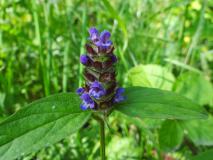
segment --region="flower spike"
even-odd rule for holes
[[[119,88],[116,83],[115,64],[118,61],[116,56],[113,53],[114,47],[112,42],[110,39],[111,35],[110,32],[105,30],[99,34],[98,30],[93,27],[89,29],[89,35],[88,42],[85,46],[88,53],[80,56],[80,61],[85,67],[84,71],[85,85],[84,87],[78,88],[76,92],[80,97],[82,101],[81,108],[83,110],[91,109],[96,110],[103,110],[110,109],[113,105],[113,104],[121,102],[125,100],[124,95],[123,97],[124,90],[123,88]]]

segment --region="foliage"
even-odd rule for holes
[[[159,141],[161,149],[166,151],[171,150],[177,148],[178,148],[181,143],[183,139],[183,132],[181,126],[175,121],[169,120],[165,120],[167,121],[164,121],[159,131]]]
[[[85,53],[84,47],[89,27],[95,26],[101,30],[106,29],[112,32],[112,37],[115,44],[115,53],[119,61],[117,68],[117,77],[120,86],[129,87],[136,86],[157,88],[141,90],[140,95],[144,95],[144,91],[162,94],[171,93],[168,97],[173,97],[175,92],[190,99],[193,106],[200,106],[199,111],[207,110],[209,119],[199,120],[156,120],[143,118],[149,116],[158,116],[163,111],[170,114],[169,119],[178,114],[181,119],[187,117],[185,113],[198,116],[196,112],[192,112],[192,106],[184,105],[188,110],[180,116],[181,110],[168,110],[162,107],[157,111],[152,109],[159,105],[142,108],[135,104],[137,111],[129,111],[125,108],[131,108],[130,103],[134,101],[138,93],[130,94],[131,99],[127,99],[126,106],[118,106],[106,121],[109,127],[106,131],[106,145],[111,159],[161,159],[190,159],[195,154],[199,154],[193,159],[207,159],[211,152],[213,138],[211,133],[213,129],[212,121],[213,95],[212,91],[213,73],[212,35],[212,25],[213,20],[211,7],[213,2],[205,0],[178,0],[174,1],[170,0],[164,1],[156,0],[129,1],[117,0],[113,1],[105,0],[101,1],[95,0],[52,0],[48,1],[40,0],[0,0],[0,7],[0,126],[7,128],[6,122],[16,127],[23,122],[23,128],[15,131],[1,128],[0,133],[12,135],[19,139],[28,137],[28,133],[18,138],[17,136],[24,133],[28,127],[37,127],[31,125],[39,125],[51,121],[49,127],[56,122],[55,117],[66,114],[72,118],[72,108],[78,110],[77,101],[75,105],[70,103],[70,107],[62,104],[62,108],[54,108],[63,110],[63,114],[50,114],[40,115],[39,119],[34,117],[18,120],[18,116],[51,110],[54,105],[36,106],[41,110],[33,109],[32,104],[25,108],[23,106],[37,99],[61,92],[72,92],[82,84],[82,67],[78,61],[80,54]],[[24,152],[20,151],[17,155],[24,153],[19,159],[47,159],[51,160],[66,159],[87,159],[91,160],[99,158],[98,124],[91,118],[85,123],[88,113],[84,113],[75,118],[84,117],[81,122],[75,123],[75,127],[65,130],[57,130],[56,133],[60,133],[61,137],[50,138],[50,143],[56,143],[39,150],[35,151],[45,144],[40,144],[37,149],[30,148]],[[158,102],[164,101],[173,103],[166,98],[146,96],[146,102],[153,98]],[[3,153],[2,147],[3,141],[11,141],[13,137],[0,136],[0,152]],[[59,126],[66,122],[67,126],[73,126],[73,122],[61,118]],[[3,152],[9,158],[15,156],[14,149],[11,154]],[[79,128],[83,128],[75,134],[69,135]],[[134,152],[125,151],[129,148],[134,148]],[[128,115],[139,116],[142,118],[132,118]],[[6,118],[16,112],[10,119]],[[27,154],[34,149],[35,153]],[[64,109],[68,109],[68,113],[64,113]],[[39,132],[40,136],[44,136],[43,132]],[[171,91],[170,92],[157,90],[159,89]],[[31,139],[25,142],[32,143]],[[143,103],[143,98],[138,100]],[[43,130],[41,126],[38,130]],[[33,129],[34,134],[37,129]],[[119,142],[124,145],[119,146]],[[177,139],[173,140],[174,135]]]
[[[75,94],[63,94],[52,96],[36,101],[32,103],[4,121],[0,125],[0,159],[12,159],[17,157],[21,155],[27,154],[42,148],[43,147],[48,146],[58,141],[76,131],[83,126],[84,123],[89,119],[90,113],[86,112],[82,112],[79,107],[80,101]],[[11,133],[11,129],[13,130]]]
[[[0,146],[1,159],[12,159],[24,154],[29,153],[56,142],[76,131],[86,122],[91,114],[91,111],[82,111],[80,108],[80,101],[76,94],[70,93],[64,93],[62,94],[50,96],[34,102],[27,106],[8,118],[0,124],[0,137],[1,141]],[[170,92],[162,91],[157,89],[153,89],[137,87],[126,88],[126,98],[129,99],[117,106],[116,109],[132,117],[138,117],[143,119],[145,117],[166,119],[164,118],[182,119],[205,118],[205,114],[200,107],[194,104],[185,98],[181,97]],[[172,130],[177,128],[177,127],[170,129]],[[14,131],[11,133],[11,128]]]
[[[121,112],[133,117],[146,118],[177,119],[183,119],[183,120],[204,118],[206,117],[205,112],[201,107],[193,103],[187,99],[171,92],[159,90],[160,89],[154,89],[138,87],[133,87],[131,88],[127,88],[126,91],[126,102],[118,104],[115,108],[116,110],[121,111]]]

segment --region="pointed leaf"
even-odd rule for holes
[[[0,160],[10,160],[15,158],[21,155],[30,153],[37,150],[54,143],[62,139],[81,128],[88,119],[91,113],[83,111],[80,110],[80,101],[77,95],[73,93],[64,93],[47,97],[34,102],[30,104],[13,115],[4,121],[0,123]]]
[[[207,118],[206,112],[205,112],[203,108],[186,98],[172,92],[157,89],[140,87],[129,87],[131,88],[126,88],[125,92],[126,100],[125,102],[117,104],[115,107],[115,109],[129,116],[133,117],[146,118],[144,117],[151,118],[174,119],[196,119]]]

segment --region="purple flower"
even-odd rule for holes
[[[79,96],[80,95],[84,92],[84,88],[81,87],[77,89],[76,92]]]
[[[117,88],[114,99],[114,102],[117,103],[125,100],[124,96],[122,95],[124,92],[124,88]]]
[[[102,49],[108,49],[112,44],[112,42],[110,40],[105,43],[101,41],[97,41],[95,44]]]
[[[100,37],[98,31],[96,28],[93,27],[89,29],[90,38],[89,36],[89,38],[94,44],[102,49],[107,49],[112,45],[112,41],[109,40],[111,36],[110,32],[109,32],[105,30],[102,33],[101,31]]]
[[[113,53],[111,56],[111,59],[113,63],[117,62],[117,58]]]
[[[98,30],[94,27],[93,27],[89,29],[89,33],[90,35],[89,39],[94,42],[98,41],[99,39],[99,35]]]
[[[88,64],[89,60],[89,57],[86,55],[81,55],[80,58],[80,62],[85,65]]]
[[[80,106],[82,110],[91,109],[99,110],[108,111],[107,108],[113,107],[113,103],[123,102],[126,98],[123,96],[124,88],[118,88],[116,80],[116,72],[114,64],[118,61],[117,57],[113,54],[114,48],[112,41],[110,40],[111,34],[109,31],[105,30],[99,33],[95,27],[89,28],[89,34],[88,43],[85,45],[87,53],[80,56],[80,62],[86,66],[83,73],[85,81],[85,85],[81,88],[77,88],[76,92],[81,98],[82,102]]]
[[[100,82],[96,81],[94,81],[90,86],[89,95],[95,98],[95,99],[99,99],[106,94],[106,91]]]
[[[110,32],[109,32],[105,30],[102,32],[101,32],[99,40],[104,43],[106,43],[109,39],[111,35]]]
[[[84,101],[83,102],[80,107],[81,107],[82,110],[85,110],[89,108],[92,109],[95,107],[95,103],[89,95],[88,93],[83,93],[80,98]]]
[[[112,43],[109,39],[111,35],[110,32],[109,32],[105,30],[106,31],[101,32],[99,39],[100,40],[95,43],[95,44],[102,49],[108,49],[112,44]]]

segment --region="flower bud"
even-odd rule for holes
[[[84,65],[88,65],[90,60],[90,58],[86,55],[81,55],[80,58],[80,62]]]

